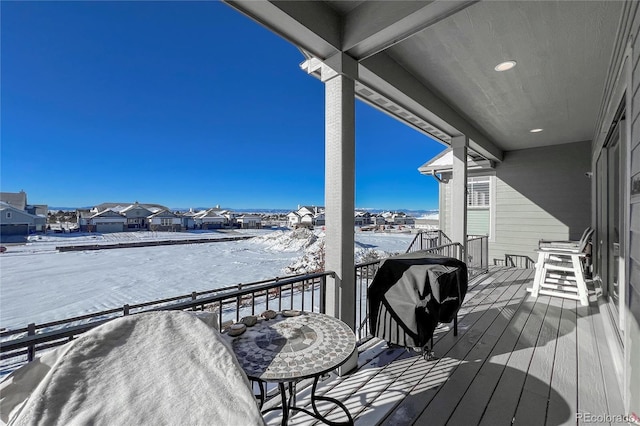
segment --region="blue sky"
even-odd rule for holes
[[[298,69],[303,57],[296,47],[220,2],[1,2],[1,153],[0,190],[14,193],[24,188],[31,203],[76,207],[111,201],[160,203],[170,207],[221,206],[238,209],[247,208],[293,209],[298,205],[324,205],[324,84]],[[438,195],[435,179],[418,174],[417,168],[445,147],[367,105],[356,102],[356,206],[360,208],[401,209],[437,209]]]

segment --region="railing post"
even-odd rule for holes
[[[194,301],[197,299],[197,292],[193,291],[191,294],[191,300]],[[197,309],[195,305],[194,305],[192,309],[192,311],[196,311]]]
[[[327,287],[326,275],[323,275],[321,279],[321,284],[319,294],[319,305],[320,313],[325,313],[326,311],[326,305],[325,307],[326,299],[326,285]]]
[[[33,360],[35,356],[35,345],[29,345],[28,349],[27,350],[27,356],[28,362],[34,361]],[[35,335],[35,323],[29,323],[27,327],[27,336],[31,336]]]
[[[483,241],[484,245],[483,262],[485,271],[488,271],[488,261],[489,263],[488,256],[488,236],[485,236]]]
[[[126,303],[123,307],[123,315],[125,316],[129,315],[130,311],[130,306],[127,304]]]
[[[240,318],[241,296],[236,296],[236,322],[239,322]],[[243,286],[243,284],[242,283],[238,283],[237,288],[238,286],[238,291],[241,291]]]

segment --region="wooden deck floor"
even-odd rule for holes
[[[608,362],[609,353],[603,342],[604,338],[597,307],[581,307],[574,301],[543,296],[533,300],[525,289],[531,286],[534,270],[504,268],[494,270],[472,283],[459,317],[459,334],[456,338],[447,325],[436,330],[434,349],[439,360],[427,361],[417,354],[401,349],[389,349],[384,342],[374,341],[359,355],[359,369],[344,377],[331,376],[319,386],[318,394],[325,394],[344,402],[358,425],[505,425],[516,424],[549,425],[582,424],[576,413],[624,415],[617,381]],[[320,403],[321,411],[334,421],[345,420],[344,414]],[[290,419],[292,425],[316,424],[315,420],[301,412]],[[297,395],[298,406],[309,405],[309,388]],[[269,424],[279,424],[281,418],[274,411],[266,419]]]

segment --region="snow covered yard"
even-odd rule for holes
[[[221,242],[207,244],[127,248],[100,251],[56,252],[55,247],[64,244],[79,244],[80,238],[93,245],[98,236],[55,234],[22,246],[12,246],[8,252],[0,256],[0,327],[11,329],[23,326],[31,322],[42,323],[131,304],[260,280],[315,269],[323,236],[321,231],[303,233],[295,231],[248,230],[236,232],[243,234],[250,232],[258,237],[249,240]],[[356,232],[356,262],[373,252],[381,257],[406,250],[414,235],[404,234]],[[107,234],[102,236],[107,243],[129,239],[177,237],[185,233],[150,233]],[[229,237],[229,233],[220,232],[208,234]],[[202,238],[203,233],[190,233],[196,238]]]

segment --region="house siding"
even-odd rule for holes
[[[496,166],[496,228],[495,243],[490,244],[489,259],[504,259],[505,254],[528,256],[534,259],[539,240],[544,239],[556,240],[579,239],[584,229],[590,225],[591,183],[585,174],[590,168],[590,142],[582,142],[569,144],[505,152],[504,161]]]
[[[628,381],[628,401],[630,405],[630,410],[640,414],[640,256],[640,194],[630,195],[629,206],[629,225],[628,244],[629,248],[627,297],[628,311],[626,328],[628,351],[626,367],[629,371],[627,377],[633,378]],[[631,27],[629,36],[620,38],[620,44],[627,40],[632,41],[631,84],[632,89],[631,110],[628,116],[631,120],[631,136],[628,141],[629,145],[629,179],[640,179],[640,37],[640,9],[637,2],[626,4],[628,18],[625,22],[627,26]],[[622,55],[615,61],[617,67],[622,66],[623,60]],[[623,51],[622,47],[618,50]]]
[[[590,141],[504,152],[504,161],[495,167],[495,230],[489,249],[489,260],[503,260],[506,254],[527,256],[535,260],[535,253],[540,239],[557,240],[578,240],[590,224],[591,184],[585,173],[591,169],[590,151]],[[469,208],[468,213],[468,234],[488,234],[490,225],[490,211]],[[441,227],[448,236],[451,230],[451,181],[441,184]]]
[[[620,91],[625,90],[627,128],[621,129],[627,137],[626,161],[620,164],[626,169],[623,184],[624,196],[621,201],[621,208],[625,213],[627,221],[626,227],[621,234],[626,261],[626,287],[624,343],[622,365],[623,371],[619,372],[627,412],[640,415],[640,195],[630,195],[632,177],[640,177],[640,10],[638,2],[625,2],[612,55],[596,129],[592,151],[593,165],[600,154],[605,140],[604,136],[612,124],[612,111],[617,110],[621,100]],[[598,207],[593,203],[592,217],[597,218]],[[594,193],[598,182],[594,182]],[[612,353],[616,356],[615,345]]]
[[[489,235],[490,229],[490,210],[487,208],[476,208],[472,209],[470,208],[467,213],[467,235]]]

